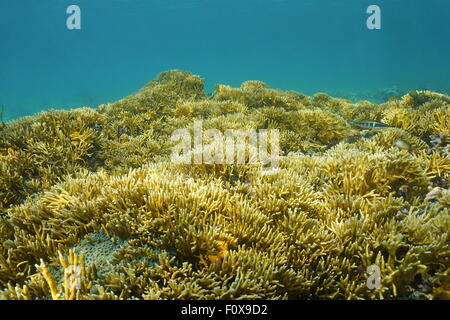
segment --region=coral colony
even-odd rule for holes
[[[272,89],[260,81],[246,81],[238,88],[218,84],[213,95],[205,96],[203,79],[191,73],[173,70],[161,74],[137,93],[111,104],[71,110],[52,110],[6,123],[0,134],[0,295],[2,299],[341,299],[425,299],[450,298],[450,224],[449,159],[450,99],[447,95],[428,91],[415,91],[378,105],[365,101],[354,103],[319,93],[311,97],[298,93]],[[223,144],[227,132],[251,133],[243,140],[233,135],[232,152]],[[172,161],[175,150],[186,151],[192,161]],[[201,123],[202,149],[192,145]],[[262,149],[271,161],[253,161],[252,152],[259,157]],[[274,164],[277,169],[266,175],[263,169]]]

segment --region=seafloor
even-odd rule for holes
[[[321,94],[310,97],[298,93],[275,90],[258,81],[246,81],[239,89],[220,84],[209,97],[203,91],[203,78],[181,71],[170,71],[161,74],[137,93],[111,104],[71,110],[51,110],[0,125],[0,299],[316,299],[448,299],[450,295],[450,224],[449,159],[450,97],[430,91],[414,91],[379,105],[364,101],[355,103]],[[259,165],[245,164],[176,164],[170,161],[171,135],[178,128],[192,128],[193,120],[203,120],[203,128],[228,129],[280,129],[280,170],[271,175],[263,175]],[[376,130],[350,126],[349,121],[371,120],[388,124],[388,128]],[[379,287],[368,286],[368,266],[376,265],[381,270]]]

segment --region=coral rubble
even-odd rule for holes
[[[247,81],[239,89],[220,84],[209,98],[203,93],[203,79],[190,73],[174,70],[161,74],[137,93],[111,104],[100,105],[97,109],[52,110],[7,123],[0,132],[0,298],[5,299],[346,299],[447,299],[450,295],[450,222],[449,159],[450,97],[427,91],[413,91],[400,98],[378,105],[365,101],[355,103],[321,94],[310,97],[297,93],[271,89],[261,81]],[[280,129],[280,170],[272,175],[263,175],[257,164],[185,165],[170,162],[171,135],[176,129],[189,128],[199,118],[206,129]],[[373,264],[381,269],[381,287],[368,289],[366,270]],[[379,121],[390,127],[380,130],[365,130],[352,127],[348,121]],[[80,277],[76,287],[68,285],[75,271]]]

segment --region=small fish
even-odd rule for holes
[[[349,124],[352,125],[365,128],[374,129],[380,129],[387,128],[390,126],[384,123],[369,120],[365,120],[363,121],[350,121]]]
[[[393,144],[402,150],[406,150],[407,151],[411,150],[412,147],[411,144],[406,141],[402,139],[399,139]]]

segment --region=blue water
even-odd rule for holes
[[[112,102],[137,90],[161,72],[175,68],[192,72],[206,78],[206,91],[212,91],[217,83],[239,86],[241,82],[253,79],[265,81],[272,87],[312,94],[318,92],[363,97],[367,93],[394,86],[401,90],[426,89],[450,92],[450,1],[444,0],[173,0],[0,0],[0,103],[5,105],[5,119],[13,119],[51,108],[68,108]],[[66,27],[66,9],[71,3],[81,7],[82,29],[69,31]],[[372,4],[380,5],[382,24],[381,30],[369,30],[366,26],[366,8]]]

